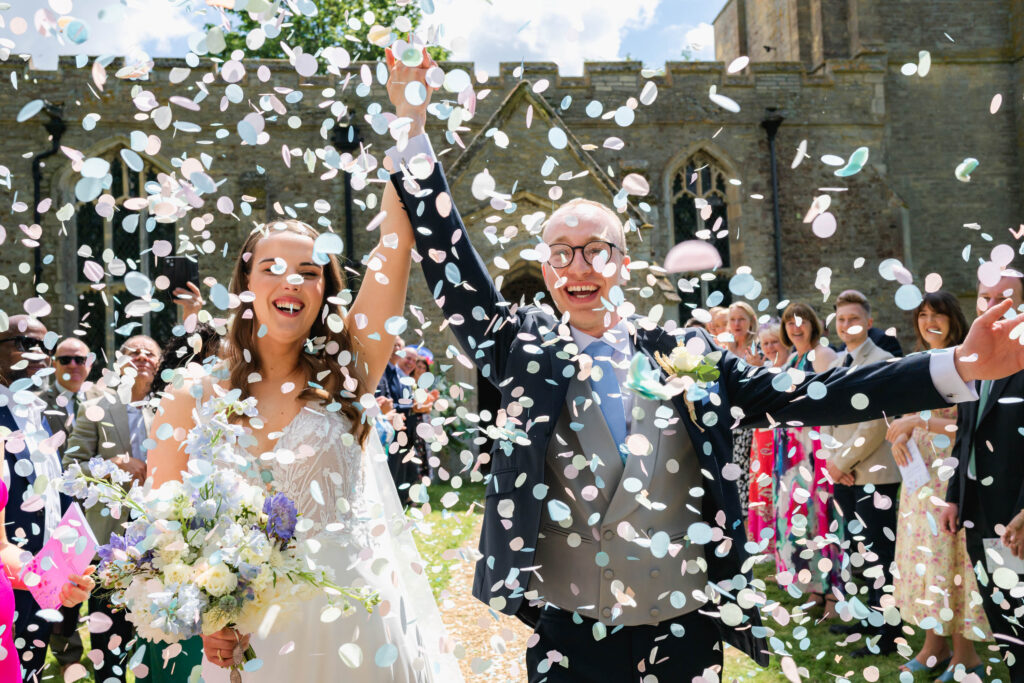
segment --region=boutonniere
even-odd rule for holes
[[[717,364],[722,355],[722,351],[715,351],[707,354],[695,353],[688,349],[685,344],[679,344],[667,357],[659,352],[655,352],[655,358],[669,377],[681,380],[687,390],[683,398],[691,419],[700,431],[704,431],[697,419],[694,404],[694,398],[701,398],[707,401],[708,391],[721,375]]]

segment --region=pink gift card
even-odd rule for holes
[[[29,591],[43,609],[57,609],[61,607],[60,594],[70,575],[80,575],[93,561],[98,545],[95,537],[78,503],[72,503],[44,547],[23,568],[21,577]]]

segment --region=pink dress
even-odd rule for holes
[[[15,610],[15,602],[12,587],[5,571],[0,566],[0,631],[0,681],[7,683],[21,683],[22,678],[18,654],[14,646],[13,629],[13,618]],[[0,479],[0,509],[5,508],[8,498],[8,492],[6,484]]]

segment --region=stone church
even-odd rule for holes
[[[648,72],[637,62],[586,63],[582,76],[562,76],[553,63],[506,64],[468,90],[435,94],[446,120],[431,119],[430,132],[473,240],[508,300],[531,299],[542,287],[539,264],[522,253],[537,242],[537,219],[568,198],[583,196],[620,206],[634,229],[628,237],[632,259],[652,266],[635,271],[628,294],[643,312],[660,303],[664,320],[685,321],[695,306],[746,299],[764,316],[776,314],[779,300],[808,300],[824,315],[832,310],[822,291],[856,286],[876,302],[876,326],[896,328],[906,347],[913,340],[908,314],[893,304],[897,283],[889,259],[899,260],[923,291],[925,275],[937,272],[973,313],[974,270],[996,244],[1018,245],[1013,233],[1024,220],[1024,0],[750,0],[730,0],[715,21],[716,62],[672,62]],[[0,309],[20,313],[29,297],[42,297],[52,309],[45,322],[59,334],[79,334],[108,355],[129,333],[147,332],[166,340],[175,322],[175,306],[127,318],[132,270],[156,278],[167,242],[197,258],[201,277],[227,284],[235,250],[251,228],[277,214],[293,215],[342,236],[355,282],[377,234],[364,228],[378,212],[381,178],[372,170],[364,184],[336,171],[339,155],[364,153],[380,161],[390,142],[377,115],[387,98],[376,65],[354,64],[338,72],[300,76],[288,61],[242,61],[243,74],[223,55],[159,60],[140,81],[115,77],[120,62],[63,60],[56,71],[38,71],[14,55],[0,66],[3,155],[0,172],[7,198],[0,207]],[[687,239],[711,240],[724,264],[715,273],[666,274],[657,268],[672,245]],[[441,359],[451,343],[416,267],[408,303],[434,322],[424,326],[410,313],[409,343],[423,338]],[[149,214],[166,178],[197,179],[201,191],[175,222]],[[836,230],[819,235],[805,218],[827,196]],[[863,146],[869,157],[860,172],[843,178],[835,170]],[[85,179],[78,158],[108,161],[106,177]],[[645,197],[623,193],[623,178],[640,174],[650,187]],[[979,160],[967,183],[953,175],[966,157]],[[476,374],[453,362],[452,379],[476,385]],[[44,99],[43,109],[19,123],[23,106]],[[448,63],[444,69],[474,73],[473,64]]]

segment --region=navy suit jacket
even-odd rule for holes
[[[564,409],[569,379],[576,367],[565,347],[568,333],[559,334],[559,319],[551,307],[505,303],[476,251],[454,206],[445,217],[437,211],[437,196],[450,192],[439,163],[430,177],[420,181],[403,180],[399,173],[391,176],[410,217],[425,278],[464,351],[501,394],[502,411],[516,401],[523,409],[509,412],[504,438],[495,440],[486,491],[485,510],[473,591],[477,599],[533,625],[537,612],[522,598],[529,586],[544,499],[534,488],[544,484],[545,457],[558,418]],[[788,392],[773,388],[774,373],[750,366],[728,352],[719,359],[718,406],[709,401],[695,406],[699,426],[692,421],[681,395],[673,400],[697,453],[704,476],[703,519],[712,527],[721,527],[727,540],[706,551],[709,579],[724,588],[723,600],[730,600],[739,587],[732,580],[743,576],[746,537],[736,485],[721,476],[722,468],[732,460],[730,407],[737,405],[746,413],[739,426],[767,425],[769,416],[778,422],[797,421],[810,425],[853,423],[947,404],[931,381],[928,358],[922,353],[895,363],[864,366],[851,373],[842,368],[807,377]],[[634,341],[635,349],[652,357],[655,350],[665,354],[696,336],[708,352],[716,348],[704,329],[688,328],[671,335],[658,326],[652,330],[639,329]],[[748,609],[741,625],[731,627],[716,619],[722,638],[764,665],[768,662],[766,643],[750,629],[761,624],[757,609]],[[828,400],[812,400],[806,393],[813,380],[825,386]],[[498,498],[514,501],[514,514],[508,519],[498,514]],[[866,410],[853,409],[850,399],[859,392],[872,398]]]
[[[989,529],[977,529],[980,534],[995,536],[993,526],[1000,523],[1007,524],[1019,511],[1024,510],[1024,459],[1020,456],[1024,445],[1024,403],[1018,400],[1024,396],[1024,371],[994,382],[979,421],[978,410],[979,402],[971,402],[958,405],[956,437],[953,454],[958,460],[956,472],[947,489],[946,500],[960,505],[958,512],[961,523],[966,518],[964,509],[968,464],[972,448],[976,449],[976,475],[983,487],[977,501],[983,506]],[[1019,399],[1001,403],[999,399]]]

